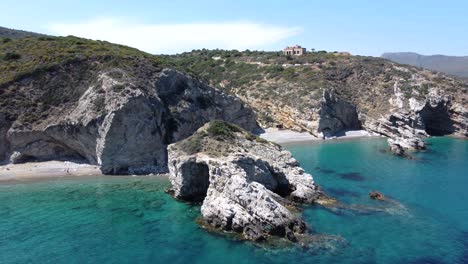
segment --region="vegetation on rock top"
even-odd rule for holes
[[[178,148],[190,155],[200,152],[203,152],[215,156],[222,156],[240,146],[239,141],[243,140],[252,141],[264,144],[269,144],[271,143],[247,131],[236,125],[219,120],[215,120],[210,122],[201,128],[190,137],[178,143]]]

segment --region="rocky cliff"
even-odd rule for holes
[[[320,103],[319,108],[318,126],[317,131],[324,137],[330,137],[335,135],[340,132],[350,130],[360,130],[362,127],[361,122],[358,116],[358,112],[356,107],[350,103],[341,99],[332,91],[324,90],[323,97]]]
[[[251,131],[258,129],[255,114],[238,99],[209,86],[192,77],[177,71],[162,68],[148,55],[115,45],[105,44],[100,49],[107,49],[106,55],[95,54],[84,56],[86,50],[70,59],[58,61],[53,64],[47,61],[31,72],[26,72],[10,78],[8,69],[0,86],[0,157],[4,163],[19,163],[28,161],[69,160],[99,165],[104,174],[137,174],[167,171],[167,145],[187,137],[208,121],[213,120],[225,120]],[[38,58],[35,49],[25,49],[17,60],[0,63],[6,69],[13,67],[27,69],[27,62]],[[38,40],[42,45],[46,42],[51,53],[55,49],[59,49],[62,41],[71,42],[66,37],[50,40]],[[79,43],[85,49],[97,43],[79,39],[72,39],[73,44]],[[24,45],[23,40],[12,40],[5,44],[4,49],[8,49],[13,41]]]
[[[388,137],[391,150],[398,155],[405,155],[405,149],[416,150],[426,149],[423,139],[429,136],[435,136],[452,135],[460,137],[468,137],[468,112],[464,105],[452,96],[448,95],[441,95],[439,89],[431,89],[430,93],[422,100],[417,100],[414,98],[409,98],[407,106],[399,106],[389,114],[376,120],[369,120],[365,126],[368,130]]]
[[[306,203],[312,203],[323,196],[314,183],[312,176],[303,170],[289,152],[274,144],[263,140],[234,125],[219,121],[215,121],[205,125],[189,138],[170,145],[168,149],[169,159],[170,178],[172,185],[171,193],[177,198],[187,201],[202,201],[201,213],[206,224],[216,229],[241,233],[246,240],[262,241],[271,236],[284,237],[294,242],[306,232],[306,225],[297,214],[290,210],[294,208],[293,202]]]
[[[439,135],[454,135],[466,137],[468,119],[467,96],[468,84],[443,74],[407,65],[402,65],[380,58],[353,56],[346,53],[328,53],[323,51],[310,53],[303,56],[284,56],[280,53],[272,52],[202,50],[164,58],[167,64],[193,72],[213,85],[239,97],[257,113],[260,123],[265,127],[280,125],[285,128],[300,131],[307,131],[317,136],[329,136],[338,135],[344,130],[353,130],[361,128],[391,138],[392,147],[396,144],[402,148],[420,149],[424,147],[423,139],[428,136]]]

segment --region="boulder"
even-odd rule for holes
[[[372,199],[377,200],[385,200],[385,196],[381,193],[377,191],[372,191],[369,193],[369,197]]]
[[[405,156],[405,149],[399,144],[390,139],[389,138],[388,143],[390,147],[390,151],[394,154],[398,156]]]

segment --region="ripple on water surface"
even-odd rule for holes
[[[304,207],[303,216],[316,235],[308,247],[290,247],[280,248],[264,247],[227,238],[218,234],[210,234],[197,226],[196,218],[200,216],[199,207],[176,201],[163,191],[169,186],[167,179],[135,177],[102,177],[67,180],[53,180],[24,184],[0,185],[0,263],[67,263],[102,262],[211,263],[456,263],[468,263],[468,215],[466,186],[468,186],[468,145],[466,141],[447,138],[430,138],[430,151],[416,154],[417,160],[409,160],[387,155],[385,141],[380,139],[360,139],[343,142],[305,144],[288,146],[300,163],[329,194],[343,202],[343,207],[332,210],[321,207]],[[369,199],[368,193],[373,190],[381,191],[391,201],[384,203]]]

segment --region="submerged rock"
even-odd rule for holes
[[[377,191],[372,191],[369,193],[369,197],[372,199],[377,200],[385,200],[385,196],[381,193]]]
[[[390,147],[390,151],[395,155],[404,157],[406,154],[404,147],[402,147],[399,143],[394,141],[395,140],[390,139],[389,138],[388,143]]]
[[[182,141],[169,145],[168,149],[170,178],[172,185],[171,193],[177,198],[187,201],[203,201],[201,212],[204,220],[207,224],[216,229],[241,233],[246,240],[261,241],[271,236],[284,237],[292,241],[297,241],[297,235],[306,232],[306,226],[303,220],[295,214],[293,202],[308,203],[313,203],[323,195],[315,184],[311,175],[306,173],[288,151],[284,151],[279,146],[259,138],[234,125],[219,121],[215,121],[207,124],[201,128],[192,136]]]

